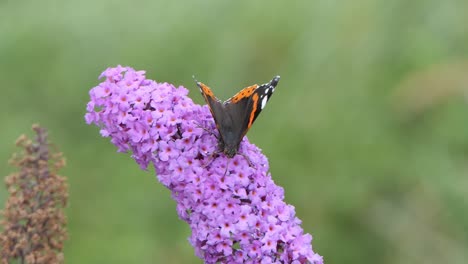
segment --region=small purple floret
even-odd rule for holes
[[[132,156],[142,169],[146,169],[151,162],[155,168],[158,180],[170,190],[177,203],[177,210],[179,217],[190,225],[192,234],[189,240],[195,249],[196,255],[208,263],[310,263],[319,264],[323,263],[323,258],[312,250],[312,236],[304,233],[300,225],[301,221],[296,217],[294,207],[284,202],[284,189],[274,184],[270,174],[267,159],[256,146],[248,142],[247,137],[242,141],[239,152],[248,156],[253,167],[241,155],[237,155],[228,162],[228,158],[223,155],[212,157],[212,153],[217,151],[217,140],[214,135],[201,128],[216,131],[213,119],[207,106],[197,105],[188,97],[188,89],[146,79],[144,71],[137,71],[128,67],[117,66],[104,71],[100,76],[104,81],[90,90],[90,99],[85,117],[86,122],[100,127],[100,134],[104,137],[110,137],[113,144],[117,146],[119,152],[131,151]]]

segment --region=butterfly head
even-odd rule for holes
[[[239,149],[239,144],[227,144],[223,142],[221,142],[221,146],[220,150],[229,158],[233,158],[237,153],[238,147]]]

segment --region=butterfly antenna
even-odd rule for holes
[[[219,151],[218,149],[217,151],[213,151],[209,156],[208,159],[209,157],[209,162],[208,162],[202,166],[203,168],[204,169],[212,163],[215,158],[215,155],[217,155],[223,152]]]
[[[238,153],[241,155],[245,158],[249,165],[251,167],[255,168],[254,164],[253,164],[247,155],[243,153]]]
[[[229,157],[227,162],[225,171],[224,176],[226,176],[228,169],[231,158],[230,159]]]
[[[214,155],[218,153],[215,152],[212,152],[210,156],[208,157],[209,159],[209,161],[201,167],[203,167],[203,169],[204,169],[210,165],[213,161],[214,159]]]

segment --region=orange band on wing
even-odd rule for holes
[[[256,88],[257,90],[258,85],[255,84],[255,85],[250,86],[243,89],[238,93],[232,97],[227,101],[229,101],[233,103],[236,103],[242,99],[245,98],[250,97],[254,92]]]
[[[204,84],[200,82],[198,83],[200,88],[202,89],[202,93],[203,93],[209,96],[210,97],[214,97],[214,95],[210,88]]]
[[[251,127],[255,117],[255,114],[257,110],[258,101],[259,97],[258,94],[254,94],[252,98],[253,102],[253,106],[252,110],[250,114],[248,126],[248,130]]]

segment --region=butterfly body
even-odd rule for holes
[[[245,88],[229,99],[223,102],[216,98],[210,88],[201,82],[196,82],[208,106],[215,121],[216,126],[219,133],[218,140],[218,150],[230,158],[234,157],[238,152],[239,147],[242,140],[262,110],[273,93],[280,77],[276,76],[268,83],[260,85],[256,84]]]

